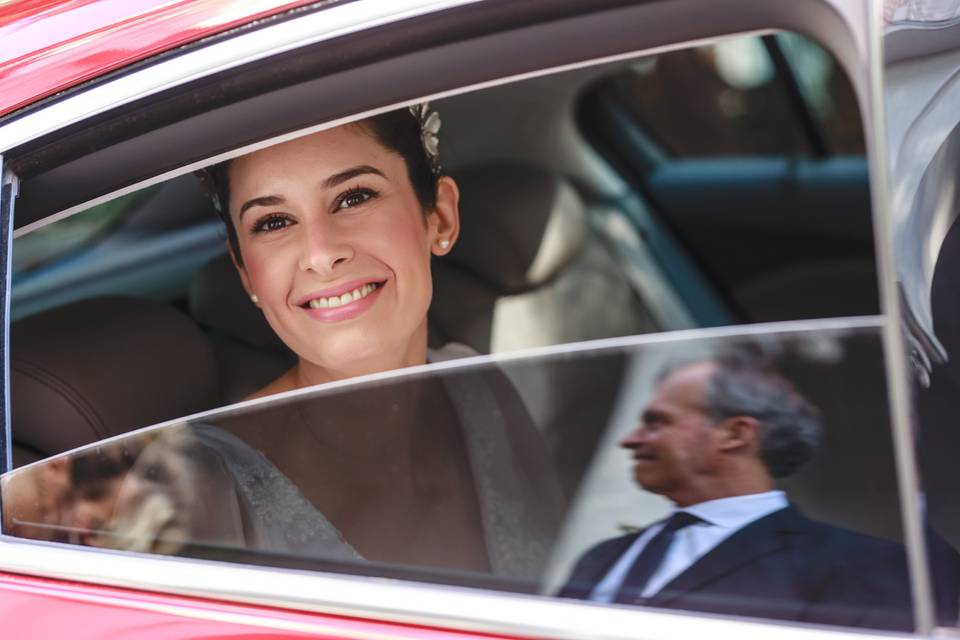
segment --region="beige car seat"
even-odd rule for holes
[[[480,351],[493,353],[656,331],[656,325],[610,250],[588,222],[590,211],[576,189],[562,177],[531,165],[504,162],[471,167],[455,174],[461,193],[461,235],[450,255],[434,262],[434,298],[430,313],[431,339],[434,343],[462,342]],[[621,371],[607,359],[578,358],[503,365],[535,421],[550,442],[561,476],[569,493],[574,490],[607,423],[619,386]]]

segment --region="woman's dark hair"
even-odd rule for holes
[[[401,156],[404,160],[414,192],[424,212],[432,211],[436,204],[436,189],[440,171],[435,171],[421,140],[421,127],[418,118],[405,108],[370,117],[352,124],[365,130],[383,147]],[[228,172],[231,160],[227,160],[204,170],[201,175],[213,199],[217,213],[226,226],[228,240],[239,265],[243,265],[236,230],[229,214],[230,185]]]

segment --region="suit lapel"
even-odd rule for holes
[[[807,531],[807,519],[792,507],[788,506],[756,521],[731,535],[657,592],[646,603],[652,606],[663,605],[685,594],[695,590],[748,564],[759,558],[789,548],[796,540],[796,533]]]

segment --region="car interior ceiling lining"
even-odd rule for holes
[[[757,0],[739,0],[736,7],[718,9],[714,20],[704,20],[702,4],[683,2],[655,2],[603,11],[573,19],[563,19],[505,32],[474,37],[304,80],[297,76],[298,66],[289,71],[265,59],[256,74],[250,67],[231,70],[137,102],[114,123],[111,113],[77,127],[7,152],[10,165],[23,181],[14,225],[19,228],[63,211],[78,210],[88,202],[134,185],[142,185],[176,174],[203,159],[328,120],[438,92],[513,75],[653,47],[770,26],[770,19],[762,10],[755,16],[746,10],[764,6]],[[809,31],[816,25],[825,33],[838,35],[837,41],[823,43],[841,59],[850,48],[837,29],[822,29],[840,19],[815,2],[808,13],[795,15],[796,22],[783,27]],[[316,59],[328,58],[331,47],[347,47],[352,40],[347,38],[296,51],[297,65]],[[261,77],[264,88],[243,88],[238,99],[229,89],[242,76]],[[586,26],[606,34],[603,40],[575,38]],[[215,97],[200,111],[196,106],[206,91]],[[658,23],[657,30],[637,30],[636,25]],[[172,104],[177,115],[161,115]],[[295,83],[279,86],[293,76]],[[393,81],[399,76],[406,80],[400,85]],[[570,43],[557,49],[556,41]]]

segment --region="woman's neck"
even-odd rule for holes
[[[299,358],[297,363],[288,374],[293,388],[301,388],[349,378],[425,364],[427,355],[427,345],[426,324],[424,323],[405,346],[393,351],[378,353],[366,358],[359,359],[333,366],[319,364]]]

